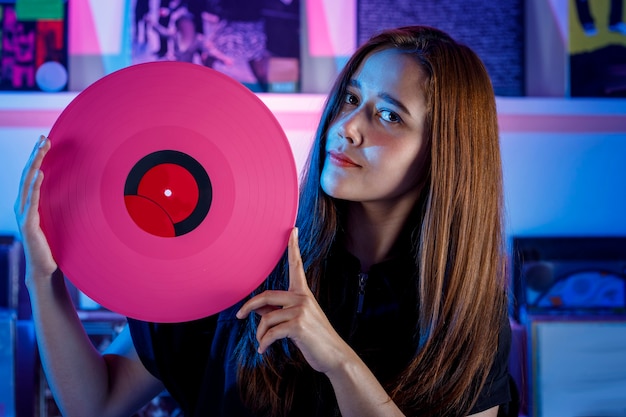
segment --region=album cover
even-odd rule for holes
[[[0,0],[0,90],[23,91],[44,91],[49,92],[66,91],[68,83],[67,13],[67,2],[60,0],[41,2],[15,1]]]
[[[255,92],[298,92],[300,83],[300,0],[132,0],[132,63],[162,60],[191,62],[213,68],[241,82]]]
[[[573,97],[626,97],[626,19],[623,0],[614,0],[599,2],[576,0],[569,0],[569,95]]]
[[[513,317],[520,321],[526,321],[527,316],[601,316],[622,315],[626,314],[626,239],[622,237],[533,237],[528,236],[512,238],[512,261]]]

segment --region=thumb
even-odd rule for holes
[[[307,292],[309,289],[304,270],[298,243],[298,231],[297,227],[294,227],[290,235],[288,246],[289,277],[289,291],[298,292]]]

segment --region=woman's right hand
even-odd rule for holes
[[[40,190],[44,175],[40,169],[43,159],[51,145],[49,139],[42,135],[37,142],[23,171],[19,186],[19,190],[14,209],[24,249],[26,261],[26,281],[41,278],[49,277],[57,270],[57,265],[52,255],[50,247],[40,225],[39,204]]]

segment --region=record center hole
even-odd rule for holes
[[[165,191],[164,189],[164,194],[166,197],[170,197],[172,196],[172,192],[171,189],[166,189]]]

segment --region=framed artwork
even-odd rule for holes
[[[14,1],[0,0],[0,90],[23,91],[39,91],[54,92],[67,90],[68,78],[67,17],[67,1]]]
[[[298,0],[132,0],[132,64],[161,60],[184,61],[206,66],[224,73],[241,82],[256,92],[298,92],[300,83],[300,5]]]
[[[599,1],[595,0],[569,0],[569,95],[573,97],[626,97],[626,20],[624,14],[624,0]]]

